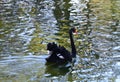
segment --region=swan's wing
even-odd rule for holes
[[[57,54],[57,56],[61,59],[65,59],[61,54]]]

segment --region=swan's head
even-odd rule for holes
[[[73,27],[73,28],[70,29],[70,32],[73,33],[77,34],[77,29]]]

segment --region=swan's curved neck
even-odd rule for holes
[[[71,47],[72,57],[76,57],[76,50],[73,38],[73,34],[71,29],[69,32],[71,44]]]

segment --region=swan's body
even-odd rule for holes
[[[53,42],[54,43],[48,43],[47,46],[47,50],[49,50],[51,52],[49,57],[47,58],[46,59],[47,62],[59,63],[70,62],[73,60],[71,59],[76,57],[76,49],[74,43],[73,37],[73,33],[77,31],[76,30],[75,28],[71,28],[69,31],[71,46],[71,53],[62,46],[59,46]]]

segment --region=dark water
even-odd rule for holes
[[[0,61],[0,82],[68,82],[120,82],[120,4],[120,0],[1,0],[0,3]],[[66,47],[70,51],[70,45],[68,31],[70,27],[76,27],[78,30],[78,35],[74,36],[77,52],[77,56],[75,64],[72,68],[68,68],[68,64],[60,66],[52,65],[45,65],[46,62],[45,59],[48,55],[47,56],[46,44],[49,42],[55,42]]]

